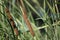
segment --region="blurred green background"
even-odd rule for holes
[[[27,14],[26,14],[30,23],[31,24],[35,34],[34,38],[29,31],[29,28],[27,26],[27,24],[26,24],[22,15],[23,15],[22,12],[20,2],[20,0],[0,0],[0,40],[60,40],[60,7],[59,9],[60,5],[60,1],[58,0],[22,0],[26,9],[25,9],[27,12]],[[14,39],[14,35],[10,24],[8,20],[8,18],[5,12],[5,10],[6,6],[9,10],[11,15],[12,16],[16,26],[18,28],[19,34],[17,38],[16,35]]]

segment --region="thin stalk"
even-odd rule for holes
[[[20,0],[21,6],[21,8],[24,20],[26,23],[29,29],[31,34],[32,34],[33,37],[35,34],[31,25],[29,21],[27,16],[27,12],[24,5],[23,0]]]
[[[17,28],[11,15],[10,14],[8,7],[7,9],[6,7],[5,11],[8,18],[9,24],[11,25],[12,33],[13,31],[14,40],[16,40],[16,38],[17,36],[18,38],[19,33]],[[15,37],[15,36],[16,36],[16,37]]]
[[[14,30],[17,36],[18,36],[18,30],[16,26],[12,17],[10,14],[9,9],[7,7],[6,10],[5,10],[9,20],[12,26],[12,27]]]

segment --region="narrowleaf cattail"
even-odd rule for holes
[[[18,34],[18,29],[17,28],[11,15],[8,8],[6,8],[5,11],[9,21],[10,21],[10,23],[13,29],[16,36],[18,36],[19,32]]]
[[[31,34],[32,34],[33,37],[35,34],[30,23],[28,19],[26,10],[24,5],[23,0],[20,0],[21,7],[22,13],[24,20],[26,23],[29,29]]]

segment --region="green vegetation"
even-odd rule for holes
[[[24,4],[25,8],[25,10],[28,12],[26,14],[31,25],[35,34],[35,36],[32,36],[26,23],[23,17],[23,14],[24,10],[22,13],[23,8],[22,10],[23,6],[22,8],[20,1],[16,1],[18,0],[14,1],[16,0],[0,0],[0,40],[60,40],[60,13],[58,9],[59,9],[57,6],[58,2],[55,0],[54,1],[52,0],[52,2],[48,1],[49,0],[44,0],[44,1],[40,3],[40,1],[34,0],[22,0]],[[6,11],[5,13],[6,10],[4,9],[8,8],[11,15],[12,16],[16,26],[18,29],[19,34],[20,35],[16,36],[14,31],[13,30],[12,25],[9,23],[12,21],[9,21],[9,16],[8,18]],[[41,19],[45,22],[40,26],[39,26],[37,22],[34,21],[37,20],[38,20]],[[37,15],[39,17],[35,19],[34,19],[32,15],[33,13]],[[41,33],[40,31],[41,29],[45,29],[46,32]],[[37,27],[37,25],[38,25],[38,26]]]

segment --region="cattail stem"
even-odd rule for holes
[[[10,21],[10,23],[14,31],[16,36],[18,36],[18,30],[16,26],[12,17],[10,14],[8,7],[7,9],[6,7],[5,11],[9,21]]]
[[[22,13],[24,20],[26,23],[29,29],[31,34],[32,34],[33,37],[35,34],[29,21],[26,13],[27,13],[27,12],[24,5],[23,0],[20,0],[21,6]]]

